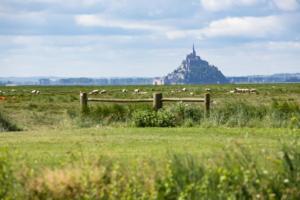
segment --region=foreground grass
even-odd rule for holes
[[[0,185],[0,199],[229,199],[298,199],[300,195],[299,191],[300,183],[300,148],[297,140],[300,135],[300,130],[280,129],[239,129],[213,128],[209,129],[197,128],[171,128],[167,129],[157,128],[140,129],[136,128],[100,128],[96,129],[89,129],[17,132],[0,133]]]
[[[26,164],[34,166],[49,166],[64,165],[71,161],[85,159],[94,159],[102,156],[125,160],[131,160],[155,157],[155,159],[162,159],[169,153],[204,155],[208,155],[220,151],[225,147],[233,145],[237,143],[251,147],[255,151],[260,151],[263,149],[267,149],[276,151],[279,145],[283,142],[287,142],[292,141],[300,135],[300,130],[282,129],[265,129],[213,128],[206,129],[202,128],[149,128],[145,129],[133,128],[108,128],[77,129],[67,130],[48,130],[20,132],[0,133],[0,146],[9,150],[12,158],[19,162],[26,162]]]

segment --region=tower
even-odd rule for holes
[[[193,43],[193,55],[195,58],[196,54],[195,48]]]

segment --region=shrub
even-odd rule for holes
[[[157,119],[156,118],[157,116],[155,112],[151,111],[137,111],[133,113],[132,119],[135,125],[135,126],[140,127],[155,127],[157,123],[156,124]]]
[[[196,123],[200,123],[200,122],[204,117],[204,109],[201,107],[193,105],[188,104],[178,103],[168,108],[169,111],[174,114],[176,118],[177,124],[186,124],[187,121],[190,126],[191,126],[195,124]]]
[[[4,114],[0,112],[0,132],[5,131],[20,131],[21,129],[16,126],[18,125],[16,125],[12,122],[5,116],[4,115]]]
[[[156,126],[159,127],[174,127],[178,124],[176,124],[176,119],[174,114],[168,111],[164,110],[161,110],[156,113],[156,124],[157,122]]]
[[[286,101],[279,102],[278,100],[273,100],[272,105],[271,103],[271,108],[277,118],[283,119],[287,119],[291,117],[291,115],[296,114],[296,113],[300,114],[300,109],[299,105],[294,102],[290,102]]]
[[[136,127],[173,127],[177,125],[175,115],[174,115],[170,112],[165,110],[161,110],[157,112],[153,111],[137,111],[133,113],[132,119]]]

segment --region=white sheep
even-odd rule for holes
[[[31,94],[37,95],[40,94],[40,91],[38,90],[33,90],[32,89]]]
[[[239,88],[235,88],[235,93],[250,93],[250,90],[248,89]]]
[[[100,94],[104,94],[108,92],[106,90],[102,90],[101,89]]]
[[[206,88],[205,90],[206,92],[210,92],[212,90],[210,88]]]
[[[257,93],[257,90],[253,88],[251,90],[250,88],[250,93]]]
[[[135,89],[134,92],[135,93],[140,93],[140,90],[139,89]]]
[[[99,90],[94,90],[90,92],[89,95],[94,95],[99,93]]]
[[[127,93],[129,91],[126,89],[122,89],[122,93]]]
[[[188,90],[185,88],[183,88],[182,91],[185,92]]]

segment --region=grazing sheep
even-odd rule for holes
[[[135,89],[134,92],[135,93],[140,93],[140,90],[139,89]]]
[[[122,93],[127,93],[129,91],[126,89],[122,89]]]
[[[194,96],[194,93],[192,92],[189,93],[191,94],[189,95]]]
[[[239,88],[235,88],[235,89],[229,92],[230,93],[236,93],[240,94],[243,93],[250,93],[248,94],[252,93],[250,94],[257,93],[257,90],[252,88],[253,89],[247,89]]]
[[[212,90],[210,88],[206,88],[205,90],[206,92],[210,92]]]
[[[183,88],[182,91],[185,92],[188,90],[185,88]]]
[[[106,90],[102,90],[101,89],[100,94],[106,94],[108,92]]]
[[[251,91],[249,89],[237,88],[235,88],[235,93],[248,93]]]
[[[94,95],[99,93],[99,90],[94,90],[90,92],[89,95]]]
[[[229,91],[230,94],[234,94],[235,92],[235,90],[233,90]]]
[[[253,88],[251,90],[250,88],[250,93],[253,93],[251,94],[255,93],[256,95],[257,91],[257,90]]]
[[[31,93],[31,94],[36,95],[40,94],[40,91],[36,90],[32,90]]]

